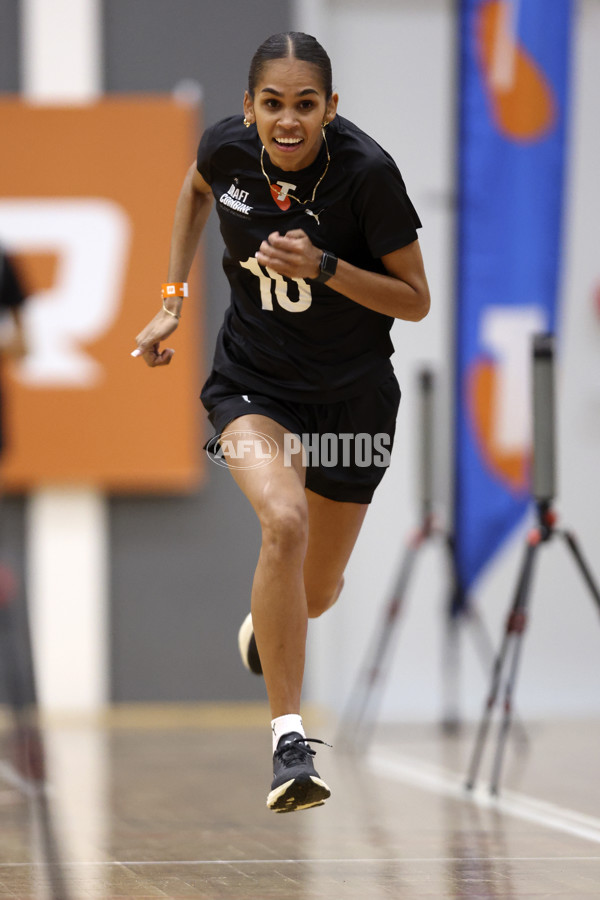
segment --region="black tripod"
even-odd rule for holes
[[[24,642],[22,631],[15,618],[16,580],[10,569],[5,564],[0,564],[0,665],[4,671],[8,702],[12,713],[13,727],[10,744],[12,762],[18,774],[29,781],[40,782],[44,780],[44,759],[41,737],[37,722],[37,707],[28,633]]]
[[[494,796],[498,794],[504,749],[512,718],[512,703],[528,609],[534,569],[540,547],[558,536],[564,540],[600,612],[600,592],[573,533],[556,527],[557,517],[553,505],[555,486],[554,425],[554,348],[552,335],[539,335],[534,338],[533,353],[533,398],[534,432],[533,492],[536,503],[537,524],[529,533],[513,602],[508,615],[502,644],[494,663],[490,690],[479,727],[466,785],[469,790],[474,787],[490,726],[493,711],[500,693],[505,662],[509,665],[504,690],[503,712],[493,764],[490,791]]]
[[[38,719],[38,710],[28,625],[27,606],[24,602],[21,611],[22,623],[17,622],[16,612],[17,586],[15,577],[6,565],[0,564],[0,669],[4,670],[8,701],[11,710],[13,727],[9,739],[9,748],[12,767],[17,776],[16,783],[27,797],[33,822],[37,824],[40,838],[40,852],[46,867],[50,900],[68,900],[69,895],[62,870],[60,850],[57,843],[52,815],[46,792],[45,756],[43,738]]]
[[[487,668],[493,655],[493,646],[477,613],[468,602],[457,576],[453,535],[439,526],[434,515],[434,462],[433,451],[435,378],[432,372],[426,368],[419,375],[420,407],[418,437],[420,468],[419,488],[420,526],[408,541],[394,588],[341,718],[335,744],[350,750],[364,750],[370,741],[375,727],[377,714],[391,660],[392,639],[399,625],[405,598],[414,570],[417,557],[429,540],[438,539],[442,541],[446,558],[450,588],[446,608],[446,633],[444,667],[444,700],[445,708],[442,725],[446,731],[455,731],[459,723],[456,698],[458,686],[458,644],[460,623],[467,622],[473,626],[478,649]]]

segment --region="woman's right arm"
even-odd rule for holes
[[[172,235],[167,279],[169,283],[187,281],[198,243],[212,207],[212,197],[211,188],[198,172],[195,161],[186,174],[176,206]],[[170,347],[160,351],[160,342],[167,338],[177,327],[183,300],[177,296],[166,300],[164,304],[170,312],[166,312],[162,307],[151,321],[136,337],[137,349],[134,354],[143,357],[148,366],[154,367],[169,364],[174,352]]]

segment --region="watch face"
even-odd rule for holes
[[[326,251],[324,251],[320,265],[322,274],[323,272],[329,277],[334,275],[336,271],[338,261],[336,256]]]

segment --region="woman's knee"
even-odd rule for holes
[[[266,500],[259,513],[262,531],[263,545],[269,549],[284,553],[300,552],[305,556],[308,534],[308,515],[307,504],[302,492],[286,496],[276,495]]]
[[[311,588],[307,587],[306,593],[309,618],[316,618],[320,616],[334,605],[340,594],[344,584],[343,576],[333,588],[331,586],[321,585]]]

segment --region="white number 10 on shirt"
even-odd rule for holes
[[[265,266],[266,273],[253,256],[240,262],[240,266],[247,269],[259,278],[262,309],[273,310],[273,286],[276,300],[281,307],[290,312],[302,312],[309,308],[312,302],[312,296],[309,284],[302,278],[288,279]],[[298,300],[293,300],[287,295],[289,281],[294,281],[298,288]]]

